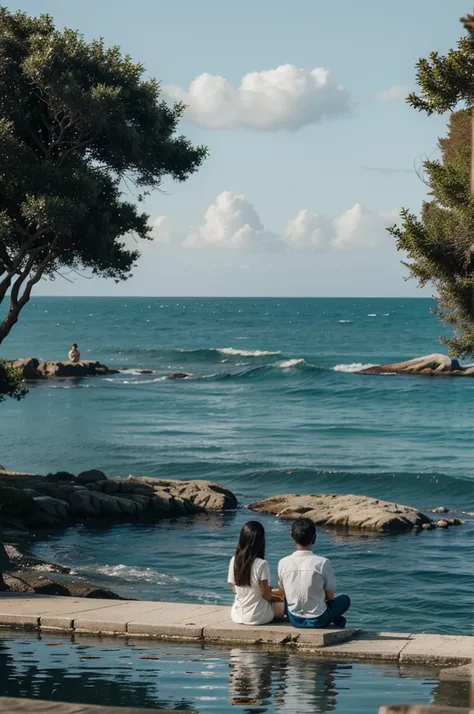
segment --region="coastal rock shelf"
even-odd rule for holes
[[[258,627],[234,624],[230,618],[230,607],[162,602],[93,600],[37,596],[24,597],[0,593],[0,626],[57,632],[154,638],[172,641],[193,641],[245,645],[259,645],[263,647],[287,646],[309,652],[315,657],[339,661],[376,661],[455,666],[470,663],[474,649],[474,638],[469,636],[446,636],[422,634],[361,632],[355,629],[300,630],[286,623],[275,623]]]
[[[45,361],[41,362],[35,358],[25,358],[27,359],[10,360],[5,362],[10,366],[20,372],[23,378],[27,381],[33,381],[51,378],[78,378],[101,375],[117,374],[120,370],[111,369],[97,361],[89,360],[83,360],[79,362],[63,361]]]
[[[402,362],[389,364],[375,365],[358,371],[356,374],[367,375],[381,375],[400,374],[434,376],[451,376],[474,377],[474,364],[467,367],[462,367],[457,360],[442,354],[433,354]]]
[[[444,528],[462,523],[457,519],[446,519],[436,522],[418,509],[364,496],[352,495],[322,494],[304,495],[288,494],[266,498],[250,505],[250,510],[261,513],[272,514],[284,520],[292,520],[303,516],[312,519],[317,525],[375,532],[399,532],[425,529],[430,530],[439,527]]]
[[[2,520],[18,524],[26,528],[60,528],[91,519],[102,519],[108,522],[154,522],[162,519],[187,517],[210,511],[222,511],[237,508],[237,499],[230,491],[209,481],[184,481],[133,477],[108,479],[102,471],[91,470],[80,473],[77,477],[65,472],[43,476],[0,471],[0,500],[2,504]]]

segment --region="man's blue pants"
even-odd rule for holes
[[[326,611],[320,616],[316,618],[304,618],[293,615],[285,603],[285,611],[291,625],[297,628],[325,628],[332,623],[337,626],[341,627],[345,627],[345,618],[342,617],[350,607],[351,603],[350,598],[346,595],[340,595],[331,600],[326,603],[327,607]]]

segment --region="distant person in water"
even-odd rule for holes
[[[316,529],[313,521],[308,518],[300,518],[293,522],[291,530],[291,537],[296,546],[296,552],[280,560],[278,567],[278,574],[281,593],[285,599],[285,612],[291,624],[298,628],[326,628],[330,623],[340,628],[345,628],[346,622],[344,615],[352,603],[347,595],[335,596],[336,580],[329,560],[312,552],[316,539]]]
[[[80,361],[80,353],[78,349],[78,346],[75,342],[72,346],[71,350],[69,352],[69,360],[74,363],[76,363]]]
[[[284,615],[284,604],[279,593],[270,587],[270,570],[269,565],[265,558],[265,532],[263,527],[258,521],[250,521],[245,524],[241,531],[235,555],[230,562],[228,576],[228,583],[232,585],[235,595],[235,599],[231,613],[231,618],[235,623],[250,625],[263,625],[271,622],[275,619],[282,619]]]

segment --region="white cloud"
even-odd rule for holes
[[[162,216],[155,219],[150,219],[149,224],[151,227],[151,235],[153,239],[153,242],[157,242],[169,244],[172,239],[172,231],[171,224],[169,220],[166,216]]]
[[[329,248],[329,244],[332,236],[332,226],[330,221],[324,216],[312,213],[307,209],[301,209],[295,219],[288,221],[284,234],[284,239],[288,246],[300,250],[309,250],[322,252]]]
[[[189,233],[183,241],[173,230],[170,221],[164,216],[151,220],[153,241],[141,241],[132,245],[144,253],[149,253],[157,248],[172,244],[187,248],[216,248],[251,253],[262,253],[287,251],[296,252],[330,253],[374,251],[393,244],[385,229],[394,224],[398,217],[398,211],[383,213],[373,212],[358,203],[334,219],[304,209],[300,210],[295,218],[288,221],[282,235],[278,235],[266,229],[255,207],[242,195],[237,195],[229,191],[223,191],[205,212],[203,225]]]
[[[248,73],[241,80],[239,87],[235,89],[224,77],[203,73],[193,80],[187,90],[175,85],[164,86],[163,93],[171,99],[184,102],[187,106],[185,117],[197,126],[210,129],[253,129],[265,131],[288,130],[295,131],[304,126],[318,122],[323,119],[341,115],[350,111],[350,93],[334,81],[329,71],[323,68],[316,68],[310,71],[287,64],[270,70]]]
[[[259,250],[273,250],[278,247],[279,237],[265,230],[260,218],[253,205],[242,195],[236,195],[229,191],[224,191],[217,198],[215,202],[207,210],[204,217],[205,221],[201,227],[189,234],[183,244],[187,247],[196,247],[207,246]]]
[[[353,207],[332,222],[334,233],[331,243],[334,250],[343,251],[354,249],[376,249],[391,241],[385,229],[394,223],[399,215],[397,211],[386,213],[375,213],[364,208],[361,204],[357,203]]]
[[[386,232],[386,228],[394,223],[397,217],[397,212],[383,213],[378,213],[367,210],[358,202],[343,214],[331,221],[325,217],[311,212],[307,209],[301,210],[295,219],[289,221],[284,232],[284,239],[288,246],[292,248],[322,252],[338,252],[369,249],[373,250],[388,244],[390,240]]]
[[[408,86],[404,85],[395,85],[387,89],[381,90],[376,93],[376,100],[381,101],[395,101],[405,99],[409,92]]]

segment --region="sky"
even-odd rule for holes
[[[59,27],[77,28],[88,40],[102,37],[145,65],[147,74],[159,78],[166,101],[183,100],[188,107],[179,130],[195,143],[207,145],[210,154],[201,169],[182,185],[167,180],[146,202],[155,240],[145,245],[132,279],[122,284],[79,276],[39,284],[37,295],[308,296],[427,296],[432,290],[419,291],[415,282],[404,280],[407,272],[385,227],[396,223],[401,206],[418,212],[427,190],[418,173],[423,159],[437,155],[437,139],[444,134],[447,117],[428,117],[410,108],[403,99],[415,88],[415,63],[435,50],[445,54],[463,33],[459,18],[473,8],[459,0],[370,0],[330,2],[326,0],[242,0],[238,3],[184,0],[81,0],[75,3],[64,0],[3,0],[10,9],[51,13]]]

